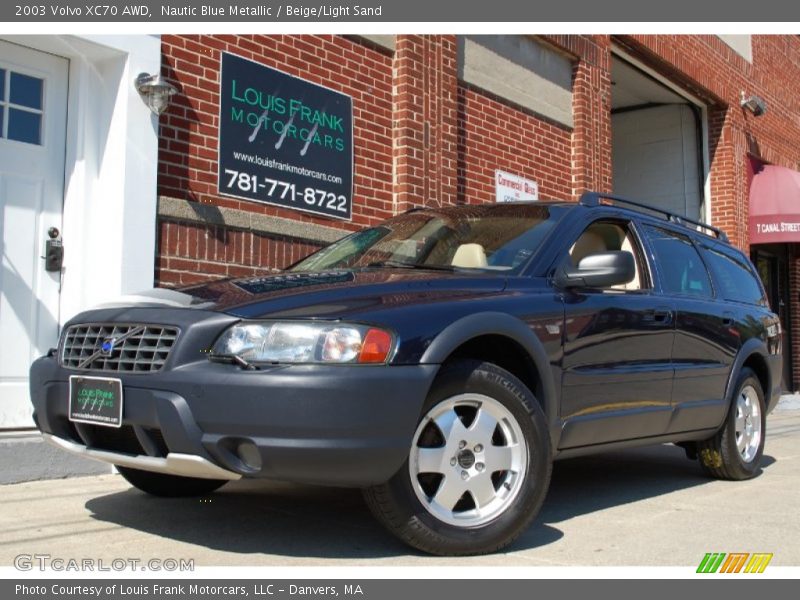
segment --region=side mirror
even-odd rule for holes
[[[564,289],[580,287],[593,288],[603,288],[628,283],[634,279],[636,267],[632,253],[625,251],[610,251],[585,256],[575,268],[567,260],[557,271],[554,278],[555,285]]]

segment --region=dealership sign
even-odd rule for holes
[[[352,97],[229,53],[222,53],[220,89],[219,153],[218,190],[220,194],[348,220],[352,217],[353,138]]]
[[[495,170],[496,196],[496,202],[509,202],[532,201],[538,200],[538,182],[499,170]]]

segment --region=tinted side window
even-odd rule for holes
[[[712,271],[713,277],[721,297],[727,300],[752,304],[765,304],[765,300],[762,288],[748,262],[734,251],[720,246],[703,244],[702,248],[703,254]]]
[[[654,253],[664,292],[697,296],[710,297],[712,288],[709,276],[700,256],[688,237],[678,233],[655,227],[646,226],[645,230]]]

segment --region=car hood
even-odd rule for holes
[[[384,308],[449,300],[466,299],[501,292],[506,284],[506,277],[493,273],[453,272],[383,268],[358,270],[340,270],[320,272],[288,272],[248,278],[223,280],[182,288],[178,290],[155,289],[125,297],[101,307],[138,306],[154,307],[161,306],[214,310],[245,318],[277,317],[286,318],[339,318],[354,313]]]

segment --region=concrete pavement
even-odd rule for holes
[[[0,565],[12,565],[15,555],[41,553],[67,559],[90,557],[110,562],[113,558],[194,558],[196,566],[369,565],[504,565],[631,565],[696,566],[706,552],[774,552],[773,565],[800,566],[800,523],[797,491],[800,487],[800,410],[776,410],[769,418],[764,473],[750,482],[725,482],[706,479],[697,463],[686,460],[681,449],[666,445],[557,462],[549,495],[537,522],[505,553],[491,556],[453,559],[422,556],[396,541],[373,520],[357,491],[247,481],[231,483],[205,499],[157,499],[133,490],[117,474],[0,485]]]
[[[53,479],[76,476],[111,473],[112,469],[110,465],[80,457],[63,451],[45,441],[36,429],[16,432],[0,432],[0,485],[45,479]]]

